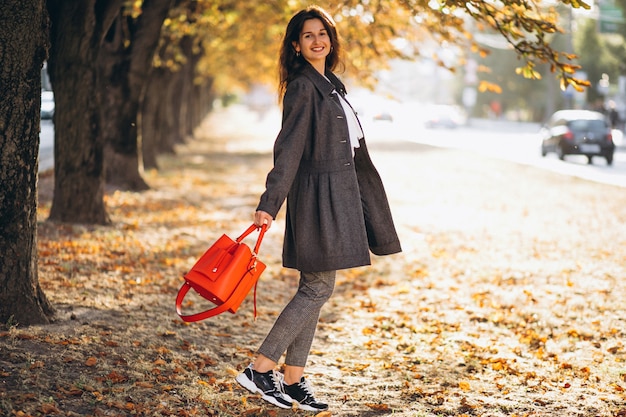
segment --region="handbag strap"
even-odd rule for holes
[[[239,243],[247,236],[253,231],[260,228],[260,232],[256,243],[252,253],[253,257],[255,260],[259,252],[260,246],[265,233],[267,229],[267,224],[264,224],[260,227],[253,223],[241,236],[236,239],[236,242]],[[254,319],[256,322],[257,312],[257,289],[258,281],[256,281],[254,285],[254,298],[253,296]]]
[[[220,305],[208,310],[202,312],[189,315],[184,315],[182,312],[182,303],[185,296],[192,287],[188,282],[184,282],[179,291],[176,300],[176,310],[181,319],[186,322],[193,322],[203,320],[214,316],[224,312],[228,310],[233,304],[233,300],[229,299]]]

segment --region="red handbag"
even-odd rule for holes
[[[254,315],[256,319],[256,286],[259,276],[265,270],[266,265],[257,259],[259,248],[267,226],[258,227],[253,223],[245,232],[234,241],[226,235],[222,235],[198,260],[188,273],[184,275],[185,282],[179,290],[176,300],[176,311],[183,321],[192,322],[206,319],[227,311],[234,314],[254,285]],[[216,306],[203,312],[187,315],[182,314],[182,302],[190,289],[194,289],[199,295],[215,304]],[[260,232],[255,247],[252,251],[242,240],[258,228]]]

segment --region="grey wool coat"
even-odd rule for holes
[[[288,83],[283,101],[282,127],[274,144],[274,167],[267,175],[266,190],[262,195],[257,210],[264,211],[275,217],[287,198],[286,223],[283,250],[283,266],[307,272],[338,270],[370,264],[370,250],[377,255],[386,255],[401,252],[401,247],[394,225],[385,191],[380,177],[371,160],[364,140],[362,138],[353,158],[346,116],[334,90],[345,96],[345,86],[332,72],[327,71],[326,76],[332,83],[307,63],[299,75]]]

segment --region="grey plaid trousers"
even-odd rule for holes
[[[305,367],[316,329],[321,308],[328,300],[334,291],[336,271],[325,271],[323,272],[300,272],[300,280],[298,290],[290,302],[286,305],[258,350],[259,353],[274,361],[278,362],[282,354],[286,352],[285,365]]]

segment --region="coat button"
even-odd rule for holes
[[[346,140],[341,140],[340,143],[345,143],[348,141]]]
[[[337,115],[338,120],[339,119],[343,119],[344,117],[341,115]]]
[[[349,166],[352,164],[348,162],[343,165],[345,166]]]

